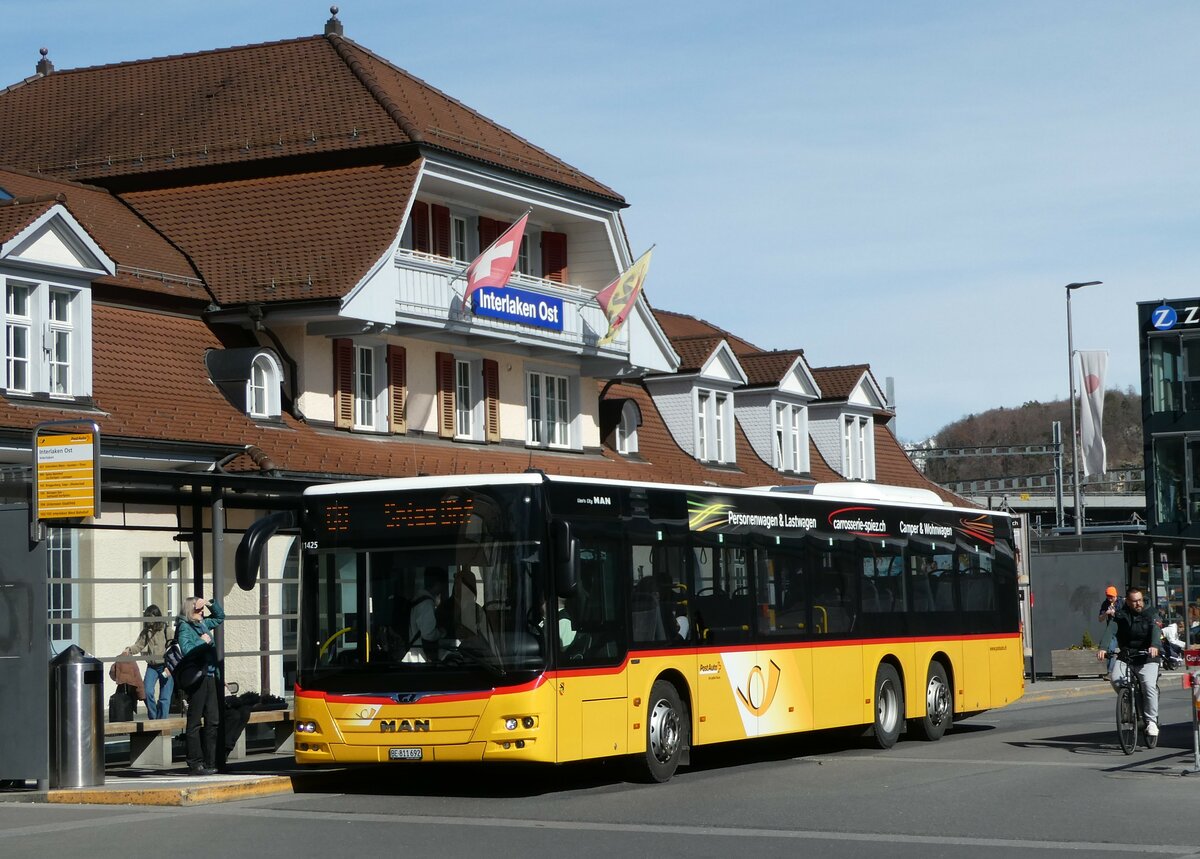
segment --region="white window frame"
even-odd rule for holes
[[[844,477],[849,480],[873,480],[875,475],[873,439],[873,419],[869,416],[844,415],[843,419],[842,446]]]
[[[707,389],[697,389],[696,394],[695,422],[696,430],[696,456],[700,461],[732,464],[736,460],[734,439],[732,394],[726,391]]]
[[[379,377],[379,350],[373,346],[354,342],[353,393],[353,429],[377,431],[380,413],[379,406],[379,394],[380,390]]]
[[[281,413],[281,401],[282,367],[276,358],[270,353],[265,351],[256,354],[251,363],[246,392],[247,414],[253,418],[278,418]]]
[[[455,359],[455,439],[475,439],[477,435],[476,404],[478,389],[476,383],[476,361]]]
[[[624,455],[638,453],[637,418],[637,408],[633,402],[627,400],[622,406],[615,432],[615,448],[618,453]]]
[[[469,258],[469,238],[468,221],[465,216],[451,213],[451,256],[455,261],[466,262]]]
[[[807,441],[807,411],[805,405],[772,400],[773,434],[775,450],[775,468],[780,471],[796,473],[808,472]]]
[[[809,472],[808,447],[807,408],[802,405],[792,405],[792,469],[797,473],[805,473]]]
[[[526,370],[526,442],[527,446],[555,449],[572,449],[577,398],[574,394],[575,378],[561,373],[537,370]]]
[[[91,312],[89,291],[69,284],[28,277],[0,276],[0,287],[3,291],[2,315],[5,335],[0,346],[3,350],[1,387],[10,394],[44,394],[53,399],[70,399],[91,394],[90,337]],[[18,313],[13,299],[17,290],[25,291],[24,313]],[[63,311],[52,318],[53,308]]]
[[[47,604],[49,625],[48,632],[52,650],[58,652],[70,645],[79,643],[79,626],[71,622],[79,615],[78,556],[78,542],[76,529],[71,528],[47,528],[46,548],[47,579],[59,579],[63,581],[47,581]],[[69,635],[63,636],[63,631],[69,631]]]

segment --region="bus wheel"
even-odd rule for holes
[[[643,755],[632,757],[631,777],[638,781],[660,783],[668,781],[674,774],[679,764],[687,736],[688,717],[684,706],[674,685],[660,678],[653,684],[648,701],[646,720],[646,749]]]
[[[900,734],[904,711],[903,692],[899,676],[894,666],[883,662],[878,668],[875,680],[875,710],[874,733],[876,744],[882,749],[888,749],[894,746]]]
[[[932,661],[928,670],[925,698],[925,715],[921,718],[912,720],[912,726],[923,739],[933,741],[939,740],[952,725],[953,717],[952,698],[944,667],[938,661]]]

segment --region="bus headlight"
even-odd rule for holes
[[[316,721],[297,721],[295,724],[295,731],[299,733],[316,733],[318,728]]]
[[[526,716],[522,718],[522,725],[526,730],[531,729],[535,726],[535,721],[534,717],[530,716]]]
[[[510,717],[505,720],[505,726],[507,730],[512,731],[516,730],[518,726],[518,720],[514,717]]]

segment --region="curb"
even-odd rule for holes
[[[1027,703],[1041,703],[1066,698],[1090,697],[1105,694],[1112,694],[1112,687],[1104,680],[1099,685],[1083,687],[1070,687],[1024,695],[1019,701]]]
[[[235,781],[226,781],[211,784],[148,788],[122,787],[91,789],[58,789],[47,791],[45,802],[61,804],[134,805],[151,806],[189,806],[209,804],[293,793],[293,785],[291,776],[268,776]]]

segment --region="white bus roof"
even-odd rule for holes
[[[807,485],[768,486],[744,488],[697,485],[650,483],[608,479],[544,474],[538,471],[498,474],[466,474],[380,479],[328,484],[307,488],[304,496],[342,495],[379,492],[503,485],[534,485],[546,482],[698,491],[702,492],[762,495],[805,495],[826,500],[870,501],[900,505],[971,510],[975,508],[957,508],[930,490],[910,487],[901,487],[861,482],[836,482]],[[1003,511],[981,511],[1003,514]]]

